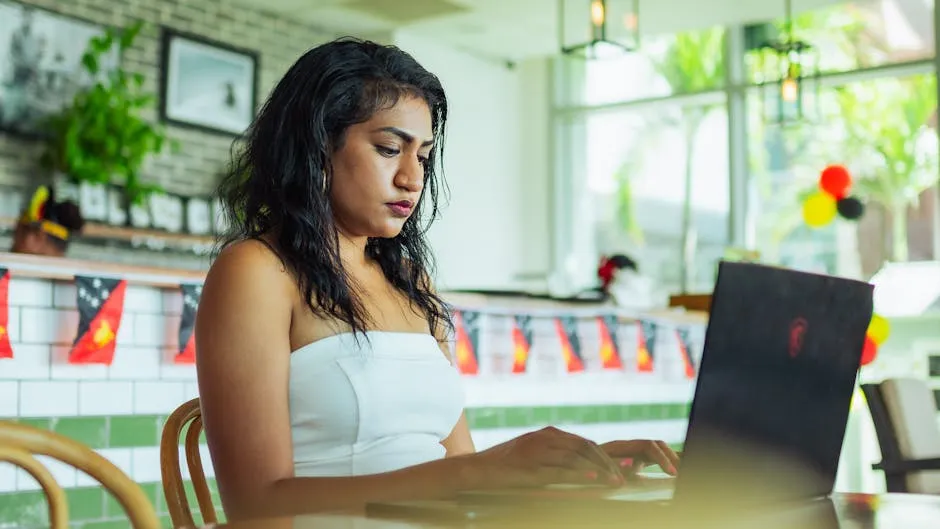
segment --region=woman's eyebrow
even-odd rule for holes
[[[416,136],[404,130],[397,127],[389,126],[391,127],[382,127],[372,132],[384,132],[393,134],[397,136],[408,143],[412,143],[416,141]],[[433,137],[432,139],[428,139],[422,142],[422,147],[432,146],[434,142]]]

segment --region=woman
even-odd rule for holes
[[[197,318],[198,378],[205,429],[226,516],[235,519],[361,507],[366,501],[446,498],[462,490],[565,482],[621,484],[618,462],[628,457],[652,460],[674,472],[676,456],[661,442],[629,441],[600,446],[551,427],[476,453],[464,417],[459,375],[451,364],[447,343],[450,324],[445,306],[428,279],[432,262],[423,231],[437,213],[438,175],[448,106],[439,80],[399,49],[345,38],[313,49],[298,60],[274,89],[248,134],[246,148],[220,189],[232,228],[206,279]]]

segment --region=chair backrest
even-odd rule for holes
[[[195,398],[181,405],[167,418],[162,431],[160,450],[161,469],[163,486],[168,511],[175,527],[195,526],[190,505],[186,494],[180,461],[179,444],[185,430],[184,450],[191,481],[198,504],[203,524],[214,524],[218,522],[217,516],[205,475],[199,449],[199,440],[202,429],[201,409],[199,399]]]
[[[888,492],[907,492],[906,472],[892,471],[892,467],[896,468],[903,459],[898,445],[897,436],[888,411],[884,402],[879,384],[862,384],[861,387],[869,408],[881,452],[882,462],[875,467],[886,467],[885,474],[886,488]]]
[[[936,404],[931,390],[923,380],[904,378],[887,379],[881,383],[881,395],[896,435],[898,448],[902,459],[909,460],[935,458],[940,457],[940,427],[938,427]],[[906,478],[908,492],[940,494],[940,471],[921,471],[909,473]]]
[[[64,492],[43,464],[33,456],[39,455],[53,458],[80,470],[99,482],[121,505],[134,529],[159,529],[161,525],[151,502],[139,485],[108,460],[83,444],[53,432],[9,421],[0,421],[0,460],[6,461],[22,468],[37,480],[45,493],[49,504],[49,521],[51,529],[66,529],[68,525],[68,510]]]

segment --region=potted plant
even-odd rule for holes
[[[141,181],[140,175],[143,164],[150,155],[160,153],[166,145],[166,136],[163,130],[141,117],[141,112],[153,106],[156,96],[144,90],[144,76],[139,73],[128,72],[119,64],[108,72],[102,67],[116,51],[118,59],[132,46],[143,26],[138,22],[120,32],[110,28],[102,35],[91,38],[82,58],[82,67],[94,83],[76,93],[70,104],[47,120],[45,147],[40,160],[42,165],[53,172],[57,179],[80,186],[83,190],[93,189],[93,196],[106,197],[108,184],[113,183],[122,186],[126,209],[141,204],[149,194],[161,191],[160,187]]]

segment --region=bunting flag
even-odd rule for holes
[[[621,356],[619,351],[618,342],[617,330],[619,323],[616,315],[605,315],[597,318],[599,328],[600,340],[600,358],[603,369],[622,369],[623,367]]]
[[[0,268],[0,359],[9,358],[13,358],[13,352],[8,332],[9,312],[9,290],[10,274],[8,269]]]
[[[581,345],[577,330],[577,321],[575,317],[571,316],[564,316],[555,319],[556,327],[562,348],[562,354],[566,364],[567,371],[570,373],[583,371],[585,370],[581,349]]]
[[[476,375],[479,371],[478,343],[479,335],[479,312],[465,311],[455,311],[453,314],[456,338],[455,353],[457,366],[461,374]]]
[[[696,375],[696,368],[693,360],[691,356],[691,349],[690,332],[688,327],[677,327],[675,331],[679,343],[680,353],[682,357],[684,365],[686,378],[694,379]]]
[[[178,336],[179,342],[179,348],[178,353],[174,358],[174,363],[179,364],[191,364],[195,363],[196,348],[195,345],[195,320],[202,289],[202,285],[184,284],[180,286],[183,298],[183,302],[181,318]]]
[[[639,320],[637,323],[637,369],[641,372],[653,372],[654,365],[657,325],[653,322],[645,320]]]
[[[512,329],[513,355],[512,373],[519,374],[526,372],[532,341],[531,316],[523,315],[514,315]]]
[[[127,281],[123,280],[84,276],[75,276],[79,317],[78,333],[69,354],[69,363],[78,364],[111,364],[114,356],[116,341],[122,317]]]

